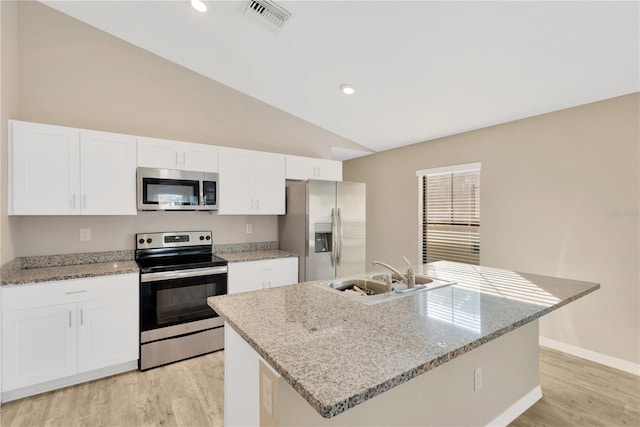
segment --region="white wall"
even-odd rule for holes
[[[540,330],[542,336],[636,364],[640,363],[640,200],[640,94],[637,93],[385,152],[344,162],[344,180],[367,182],[367,258],[403,265],[400,255],[404,254],[418,261],[418,180],[415,175],[416,170],[464,163],[482,162],[481,183],[481,264],[521,271],[597,282],[602,285],[600,290],[542,319]]]

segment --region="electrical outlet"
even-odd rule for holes
[[[482,388],[483,382],[483,369],[484,368],[480,367],[474,370],[474,391],[480,390]]]
[[[80,231],[80,241],[90,241],[91,239],[91,229],[85,228],[81,228]]]
[[[246,224],[245,228],[246,232],[246,234],[252,234],[252,224]]]

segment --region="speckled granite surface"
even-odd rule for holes
[[[13,285],[37,282],[53,281],[113,274],[122,274],[140,271],[134,259],[134,250],[123,250],[121,251],[113,251],[66,254],[24,257],[18,258],[0,267],[0,285]],[[255,242],[249,243],[214,245],[216,255],[230,262],[240,262],[289,257],[298,257],[295,254],[277,249],[277,242]]]
[[[16,285],[28,283],[52,281],[117,274],[136,273],[140,270],[133,258],[134,251],[112,251],[108,252],[99,252],[30,257],[18,258],[0,267],[0,285]]]
[[[278,249],[278,242],[274,241],[270,241],[268,242],[257,242],[243,243],[214,245],[213,251],[218,255],[226,253],[246,252],[253,251],[269,251]]]
[[[329,418],[417,376],[599,288],[598,284],[447,262],[440,262],[419,267],[417,272],[446,280],[457,281],[456,285],[440,288],[375,305],[365,305],[320,287],[316,283],[307,283],[210,298],[209,303],[274,369],[324,417]]]
[[[274,250],[258,250],[242,252],[226,253],[216,253],[217,256],[230,262],[241,262],[254,261],[268,259],[272,259],[294,257],[298,258],[298,254],[276,249]]]

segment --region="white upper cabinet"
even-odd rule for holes
[[[10,121],[9,162],[9,215],[60,215],[79,214],[102,215],[121,215],[136,214],[135,195],[136,142],[133,136],[83,130],[58,126],[16,121]]]
[[[135,136],[83,130],[80,132],[81,174],[81,213],[89,215],[133,215],[137,214],[136,203],[135,183],[136,175],[136,145]]]
[[[213,145],[191,143],[144,137],[138,137],[138,166],[142,167],[176,169],[206,172],[218,172],[218,147]]]
[[[284,155],[246,150],[221,147],[219,151],[219,165],[220,203],[219,214],[265,214],[276,215],[285,213],[285,160]]]
[[[342,181],[342,162],[333,160],[286,155],[286,179],[297,180],[305,180],[312,179],[319,180]]]
[[[79,146],[79,130],[70,128],[32,123],[14,121],[10,121],[9,160],[9,214],[19,215],[60,214],[79,213],[80,173]]]

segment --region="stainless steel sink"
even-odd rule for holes
[[[406,283],[396,280],[392,281],[392,287],[391,292],[387,292],[387,286],[385,282],[386,273],[339,279],[315,283],[316,286],[365,304],[374,304],[389,301],[444,286],[453,284],[453,282],[444,281],[419,274],[416,275],[416,286],[413,288],[408,288]]]

